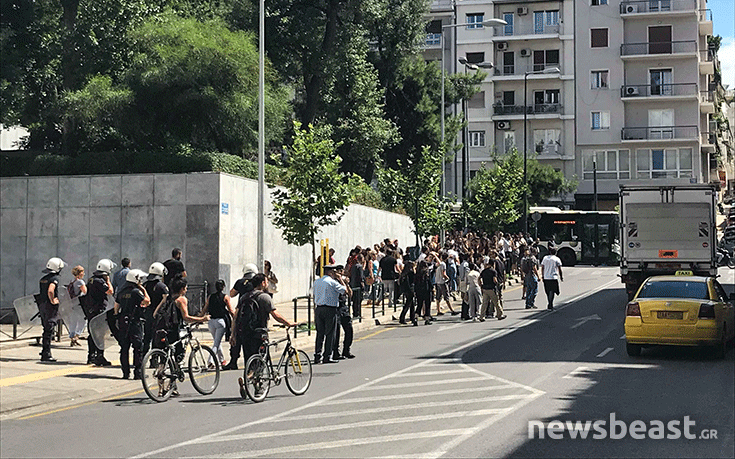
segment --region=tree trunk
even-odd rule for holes
[[[327,68],[330,64],[329,61],[334,54],[336,42],[338,22],[338,18],[341,7],[339,0],[330,0],[327,9],[324,33],[320,50],[315,50],[316,55],[311,55],[312,71],[311,76],[305,75],[305,106],[303,114],[302,123],[307,126],[315,121],[321,100],[321,94],[325,79]]]

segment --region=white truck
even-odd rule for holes
[[[646,278],[655,275],[674,274],[678,271],[691,271],[693,275],[717,276],[716,247],[716,230],[715,209],[718,188],[716,184],[692,184],[688,185],[654,186],[621,185],[619,194],[620,204],[621,245],[620,274],[630,301]]]

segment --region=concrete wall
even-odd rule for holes
[[[39,279],[48,257],[59,256],[71,266],[82,264],[90,275],[100,258],[109,258],[119,264],[121,257],[130,257],[133,266],[146,270],[151,262],[168,260],[172,247],[181,247],[190,282],[199,283],[224,278],[231,285],[241,274],[243,263],[256,262],[256,239],[257,181],[213,172],[179,175],[168,174],[0,178],[0,307],[11,307],[14,298],[37,292]],[[351,247],[377,242],[386,237],[398,238],[403,247],[413,242],[412,224],[407,217],[360,206],[352,206],[338,225],[326,229],[322,237],[328,237],[342,263]],[[306,293],[311,262],[311,248],[288,246],[267,217],[265,229],[265,255],[280,278],[278,300],[287,300]],[[62,281],[71,280],[70,268],[62,274]],[[266,212],[272,211],[267,198]],[[228,205],[224,214],[223,203]]]

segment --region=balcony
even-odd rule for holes
[[[700,113],[705,114],[714,113],[715,109],[715,96],[714,91],[701,91],[699,99],[700,99]]]
[[[620,4],[620,14],[624,17],[634,17],[640,15],[679,15],[692,14],[696,12],[696,0],[633,0],[631,1],[622,1]]]
[[[432,0],[430,7],[430,12],[450,12],[454,11],[454,0]]]
[[[699,64],[700,73],[705,75],[710,74],[714,74],[714,54],[710,49],[700,51],[699,55],[700,59]]]
[[[625,85],[621,87],[621,97],[624,100],[651,98],[696,98],[698,94],[698,87],[696,83],[679,83],[675,84],[644,85]]]
[[[546,64],[535,64],[513,65],[500,65],[494,68],[494,76],[506,76],[519,75],[522,77],[529,71],[529,79],[534,78],[534,79],[543,78],[559,78],[560,73],[550,73],[546,74],[542,73],[534,74],[530,74],[533,72],[542,72],[547,69],[556,68],[560,68],[560,64],[556,63],[550,63]]]
[[[515,38],[520,39],[549,38],[558,37],[560,31],[560,27],[558,24],[554,25],[546,25],[545,22],[541,24],[526,24],[520,25],[510,24],[506,26],[500,26],[494,27],[494,35],[492,38],[493,41],[498,41],[511,40]]]
[[[674,140],[696,140],[698,137],[698,126],[656,126],[654,127],[626,127],[622,128],[621,137],[623,141],[651,141]]]
[[[708,9],[698,10],[699,20],[699,34],[703,36],[712,35],[713,33],[713,20],[712,11]]]
[[[671,55],[671,57],[685,57],[696,56],[697,48],[697,42],[694,40],[689,40],[685,41],[657,42],[633,43],[627,43],[621,44],[621,59],[640,58],[660,58],[661,55]]]
[[[716,139],[716,135],[712,132],[701,132],[701,149],[703,153],[714,153],[715,149]]]
[[[551,104],[536,104],[525,106],[525,113],[529,115],[548,114],[561,114],[563,105],[550,103]],[[524,115],[524,105],[515,105],[493,104],[493,111],[495,115]]]
[[[427,33],[424,44],[424,49],[434,49],[432,48],[441,49],[441,33]]]

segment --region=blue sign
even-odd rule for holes
[[[221,205],[221,213],[224,215],[228,215],[229,213],[229,204],[224,202],[222,202]]]

